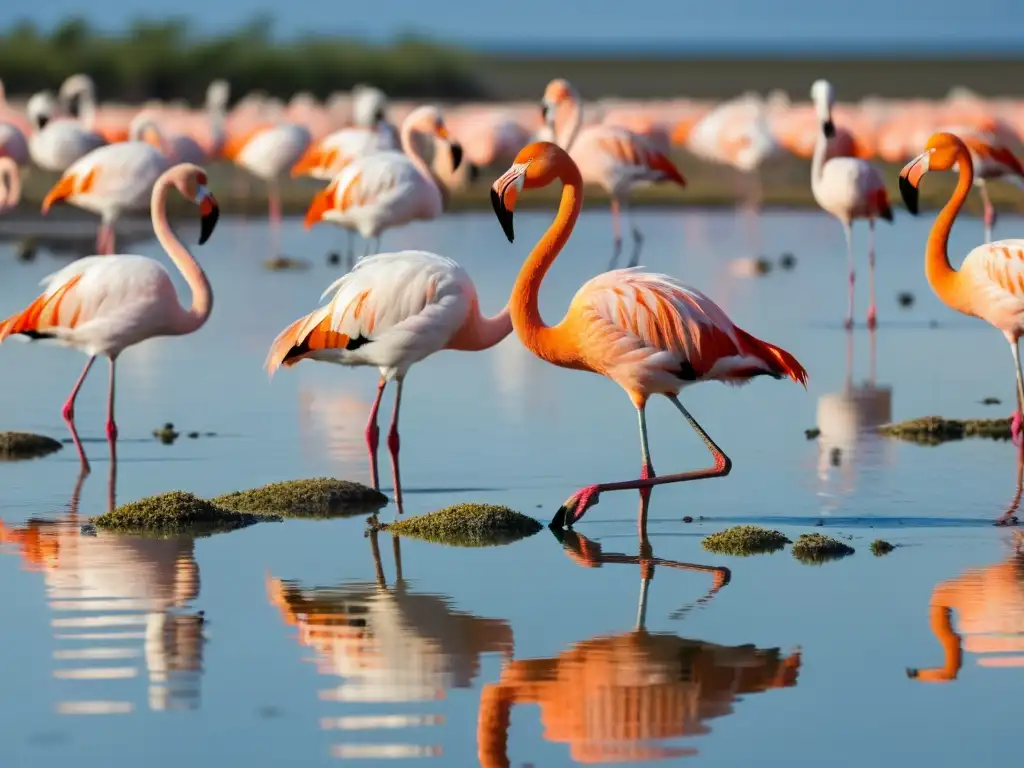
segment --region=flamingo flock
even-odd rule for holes
[[[124,350],[150,337],[198,333],[213,310],[213,289],[199,264],[170,230],[165,209],[172,187],[201,210],[201,244],[211,236],[219,214],[205,166],[228,161],[267,185],[272,236],[280,239],[280,184],[287,177],[309,177],[316,185],[304,220],[307,228],[326,221],[348,232],[350,260],[356,233],[365,240],[364,255],[325,289],[321,306],[290,324],[271,343],[264,367],[269,374],[307,360],[377,368],[381,377],[365,431],[373,486],[377,488],[378,413],[387,383],[397,385],[387,441],[399,506],[399,413],[405,377],[414,365],[442,350],[483,351],[512,335],[533,355],[555,366],[605,376],[625,390],[637,413],[642,458],[638,479],[590,484],[571,495],[552,518],[553,528],[572,527],[605,493],[633,488],[645,499],[655,485],[726,476],[733,462],[684,406],[680,396],[691,385],[711,380],[739,386],[759,377],[789,379],[806,387],[809,373],[792,353],[737,326],[713,299],[674,276],[650,272],[638,266],[644,237],[630,217],[630,192],[639,185],[667,183],[686,189],[685,176],[671,153],[675,145],[744,175],[753,204],[760,199],[759,168],[784,151],[810,160],[809,187],[818,206],[842,223],[849,266],[846,329],[854,327],[854,221],[868,222],[869,329],[877,327],[874,232],[876,220],[895,221],[883,177],[871,161],[907,161],[898,185],[909,212],[917,213],[917,188],[927,171],[953,171],[959,180],[952,198],[937,219],[925,248],[925,278],[941,300],[956,311],[981,318],[1001,331],[1012,347],[1018,402],[1012,421],[1016,441],[1024,419],[1024,379],[1017,344],[1024,331],[1024,240],[990,241],[996,216],[986,185],[997,178],[1024,182],[1024,169],[1011,149],[1024,125],[1024,110],[1012,103],[989,103],[961,94],[944,102],[898,108],[887,103],[840,104],[827,80],[812,83],[807,105],[749,95],[723,104],[586,104],[569,81],[553,78],[530,109],[519,105],[445,107],[391,103],[380,90],[364,85],[321,104],[301,93],[287,105],[255,94],[244,97],[229,112],[227,83],[212,82],[202,111],[152,103],[139,110],[97,104],[92,80],[82,74],[28,99],[23,122],[0,98],[0,214],[18,203],[21,172],[29,163],[61,175],[43,201],[44,214],[60,201],[98,214],[97,256],[80,259],[45,279],[43,293],[0,323],[0,339],[47,340],[82,351],[89,358],[62,411],[84,465],[88,465],[73,422],[76,396],[96,357],[107,357],[110,368],[106,432],[112,451],[119,435],[115,419],[116,361]],[[524,260],[505,307],[493,317],[482,312],[474,283],[464,268],[447,256],[422,250],[379,252],[382,235],[414,221],[432,221],[447,215],[453,189],[498,163],[509,166],[489,187],[493,210],[508,241],[514,242],[513,212],[525,191],[560,185],[556,218]],[[559,323],[547,326],[539,312],[539,295],[544,276],[569,241],[581,212],[585,185],[600,185],[610,197],[613,230],[610,267],[581,286]],[[711,452],[711,467],[656,475],[648,444],[646,405],[655,394],[668,398]],[[115,254],[117,219],[148,204],[156,239],[190,286],[191,306],[182,307],[166,269],[154,259]],[[955,271],[946,254],[949,229],[975,185],[984,206],[985,241]],[[634,244],[626,268],[617,268],[627,228]]]

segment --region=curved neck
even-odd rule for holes
[[[423,156],[420,144],[413,136],[416,132],[412,123],[408,120],[401,126],[400,137],[400,142],[403,153],[408,156],[421,175],[433,184],[441,197],[443,206],[447,208],[448,198],[448,191],[446,186]]]
[[[524,264],[515,283],[509,305],[513,327],[523,344],[539,357],[555,364],[571,367],[578,356],[576,348],[567,346],[566,340],[557,327],[549,327],[544,324],[539,311],[539,289],[544,276],[568,240],[581,209],[583,195],[581,174],[575,164],[565,163],[559,173],[563,188],[557,215]]]
[[[155,137],[157,146],[161,153],[168,157],[169,149],[162,131],[154,120],[150,119],[145,119],[131,124],[129,139],[133,141],[146,141],[145,136],[147,131],[151,131]]]
[[[0,210],[16,207],[20,199],[21,189],[21,184],[18,166],[12,158],[5,156],[0,156]]]
[[[188,310],[182,310],[172,323],[170,333],[176,335],[188,334],[200,328],[206,321],[212,309],[213,299],[211,288],[205,273],[189,252],[172,231],[166,216],[167,195],[172,182],[165,178],[158,182],[154,188],[151,203],[151,214],[154,230],[158,241],[185,279],[192,294],[192,304]]]
[[[212,150],[211,154],[219,154],[225,141],[226,134],[224,128],[226,117],[226,106],[217,99],[207,98],[207,116],[210,125],[212,144]]]
[[[95,126],[96,118],[96,105],[94,95],[91,88],[83,88],[77,95],[79,102],[79,121],[86,130],[93,131]]]
[[[812,188],[816,188],[822,179],[823,169],[825,163],[827,150],[828,140],[825,135],[823,126],[819,123],[816,141],[812,158],[811,178],[812,184]]]
[[[582,123],[582,101],[577,95],[568,101],[570,107],[568,116],[564,121],[561,130],[555,129],[555,142],[568,153],[578,133]]]
[[[486,317],[481,314],[478,302],[474,301],[466,321],[453,337],[447,344],[448,349],[464,351],[480,351],[488,349],[498,344],[512,332],[513,327],[508,303],[496,316]]]
[[[969,193],[973,182],[973,166],[969,152],[960,149],[957,154],[957,162],[959,167],[958,182],[949,200],[937,217],[930,232],[925,251],[925,271],[927,279],[937,296],[950,307],[962,312],[969,313],[968,299],[959,291],[959,274],[951,265],[948,258],[948,242],[951,228]]]

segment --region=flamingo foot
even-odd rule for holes
[[[877,328],[877,317],[876,308],[873,306],[869,308],[867,316],[867,328],[873,330]]]
[[[571,528],[574,522],[580,519],[590,507],[595,506],[599,500],[599,487],[595,484],[579,490],[567,499],[555,514],[548,527],[559,529],[563,527]]]
[[[1019,409],[1011,415],[1011,435],[1013,443],[1016,447],[1021,447],[1022,429],[1022,424],[1024,424],[1024,415]]]
[[[113,420],[107,422],[106,427],[106,433],[108,441],[112,442],[116,442],[118,437],[118,428]]]

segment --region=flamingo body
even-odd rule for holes
[[[961,311],[984,320],[1000,331],[1008,338],[1016,340],[1024,335],[1024,239],[1006,239],[978,246],[968,253],[958,270],[964,286],[961,290],[964,300]]]
[[[333,132],[311,146],[292,169],[292,176],[307,175],[315,179],[327,180],[331,179],[356,158],[377,152],[400,149],[396,134],[389,128],[370,129],[359,127],[350,127]]]
[[[866,161],[852,157],[834,157],[824,162],[820,180],[813,192],[818,205],[848,226],[856,219],[869,219],[883,218],[892,221],[892,213],[884,183],[880,173]]]
[[[33,133],[29,138],[29,148],[33,161],[43,169],[54,172],[63,172],[78,160],[92,151],[105,145],[105,139],[97,133],[86,130],[77,121],[69,119],[59,119],[48,123],[40,130]]]
[[[312,137],[308,129],[300,125],[286,123],[265,128],[252,135],[238,151],[234,161],[264,181],[272,181],[279,178],[295,165],[305,152]]]
[[[28,164],[31,158],[27,139],[24,133],[14,124],[7,122],[0,122],[0,156],[9,157],[19,166],[24,166]]]

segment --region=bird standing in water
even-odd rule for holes
[[[494,210],[510,243],[514,239],[513,214],[519,196],[524,188],[541,188],[559,180],[563,186],[557,217],[526,260],[515,283],[509,305],[513,328],[524,345],[540,358],[561,367],[594,372],[608,377],[625,389],[638,413],[642,459],[641,477],[636,480],[591,485],[576,492],[560,508],[550,524],[556,528],[572,524],[597,502],[600,492],[627,489],[646,490],[655,485],[728,475],[731,461],[681,403],[677,395],[684,387],[709,379],[740,385],[757,376],[788,377],[806,386],[807,372],[791,354],[736,327],[720,307],[700,292],[667,275],[646,272],[637,267],[609,271],[590,280],[576,293],[564,318],[556,326],[547,326],[539,315],[539,289],[544,276],[568,240],[582,207],[582,178],[578,167],[568,154],[553,143],[541,142],[522,148],[511,168],[493,184],[491,194]],[[649,453],[645,412],[648,399],[657,393],[666,396],[703,440],[715,460],[711,468],[656,477]],[[641,515],[640,524],[642,533],[646,521]]]

